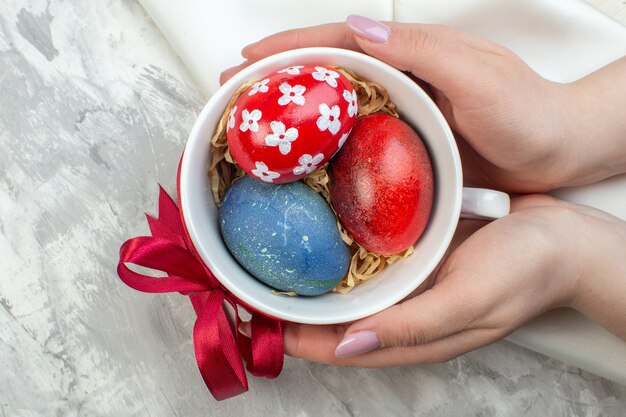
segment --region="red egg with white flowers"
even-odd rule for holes
[[[237,163],[249,176],[270,183],[285,183],[297,181],[324,164],[334,155],[347,139],[358,112],[358,105],[356,93],[349,80],[341,73],[328,66],[306,66],[298,65],[282,69],[261,79],[242,92],[230,112],[227,124],[227,139],[230,152]]]

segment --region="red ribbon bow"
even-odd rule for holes
[[[152,236],[142,236],[129,239],[121,247],[117,272],[122,281],[136,290],[153,293],[179,292],[189,297],[197,315],[193,333],[194,350],[200,372],[208,388],[217,400],[223,400],[248,391],[248,384],[242,361],[242,355],[246,362],[247,368],[253,375],[274,378],[280,373],[283,363],[283,343],[281,321],[252,310],[251,327],[251,338],[246,337],[231,328],[225,308],[224,300],[234,308],[237,327],[241,322],[236,306],[246,307],[224,288],[202,261],[195,249],[187,232],[179,210],[172,198],[160,187],[158,220],[146,214]],[[137,273],[128,268],[126,262],[167,273],[167,277],[158,278]]]

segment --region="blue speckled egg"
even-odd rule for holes
[[[336,225],[336,218],[326,201],[302,182],[295,182],[281,185],[267,184],[245,176],[233,184],[227,192],[220,211],[220,223],[222,235],[229,250],[241,265],[259,280],[280,291],[293,291],[300,295],[318,295],[328,292],[337,285],[347,272],[350,258],[348,246],[342,241]]]

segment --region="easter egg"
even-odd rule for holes
[[[306,66],[298,65],[279,70],[262,78],[242,92],[231,109],[227,123],[227,140],[230,152],[237,163],[247,174],[261,181],[277,183],[288,183],[302,178],[324,164],[332,157],[345,141],[356,117],[358,108],[356,92],[349,81],[344,75],[328,66]]]
[[[323,198],[301,182],[279,185],[266,184],[245,176],[233,184],[227,193],[220,210],[220,225],[223,238],[230,252],[245,269],[262,282],[280,291],[293,291],[301,295],[317,295],[328,292],[336,286],[348,271],[350,259],[349,248],[342,240],[337,227],[336,219],[330,207]]]
[[[433,171],[426,147],[416,132],[402,120],[385,114],[375,114],[362,117],[355,122],[353,130],[347,143],[330,162],[329,167],[331,202],[342,224],[356,241],[371,252],[383,255],[398,254],[414,244],[420,237],[428,222],[433,202]]]

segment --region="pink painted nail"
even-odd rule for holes
[[[358,36],[375,43],[385,43],[388,39],[392,29],[388,26],[378,21],[359,15],[349,15],[346,20],[347,26]]]
[[[336,348],[335,355],[340,358],[351,357],[371,351],[381,346],[380,340],[373,331],[360,331],[345,336]]]

